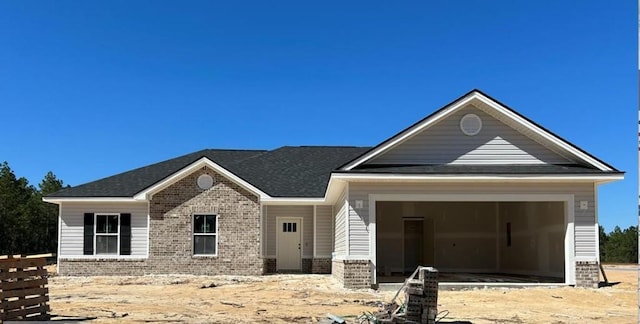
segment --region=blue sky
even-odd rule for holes
[[[626,180],[600,187],[600,221],[608,229],[637,225],[638,203],[637,125],[638,94],[637,7],[634,1],[416,1],[291,2],[271,1],[169,1],[6,1],[0,3],[0,122],[2,133],[0,161],[7,160],[16,173],[36,185],[49,169],[71,186],[205,148],[251,148],[270,149],[285,145],[374,145],[475,87],[480,89],[626,173]]]

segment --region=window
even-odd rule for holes
[[[194,255],[217,255],[217,215],[204,215],[200,214],[198,215],[194,215]]]
[[[297,223],[286,222],[282,224],[283,226],[283,232],[297,232]]]
[[[119,224],[119,214],[96,214],[95,226],[95,248],[96,254],[118,254]]]
[[[131,227],[132,213],[99,213],[85,212],[84,217],[83,242],[83,255],[132,255],[131,245],[132,237]]]

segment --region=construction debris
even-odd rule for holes
[[[220,301],[220,304],[232,306],[237,308],[241,308],[246,307],[243,304],[235,303],[234,302]]]
[[[342,324],[346,323],[344,322],[346,321],[342,318],[338,316],[328,313],[327,316],[327,318],[333,321],[333,323]]]
[[[409,278],[403,284],[389,304],[383,305],[378,313],[364,313],[357,319],[362,323],[417,323],[436,324],[438,289],[438,272],[435,268],[419,266]],[[404,301],[400,302],[396,300],[403,293]]]

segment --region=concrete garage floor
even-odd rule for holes
[[[494,273],[454,273],[440,272],[438,280],[440,289],[453,290],[473,288],[481,288],[490,287],[494,288],[505,287],[512,288],[538,286],[549,286],[556,287],[566,285],[563,278],[525,275]],[[408,273],[404,275],[395,274],[390,276],[378,276],[379,290],[390,290],[399,289],[402,283],[412,274]]]

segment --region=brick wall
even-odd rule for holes
[[[342,260],[332,260],[331,267],[331,273],[333,278],[337,279],[340,284],[344,285],[344,264]]]
[[[312,259],[302,259],[302,273],[312,273]]]
[[[327,258],[321,259],[323,258],[317,258],[312,260],[312,268],[311,273],[316,274],[327,274],[331,273],[331,268],[332,264],[331,259]]]
[[[263,261],[260,255],[260,209],[257,197],[209,168],[204,167],[154,195],[150,203],[149,241],[149,256],[147,260],[122,262],[117,260],[60,260],[61,274],[85,275],[97,275],[182,274],[211,275],[224,274],[258,275],[263,273]],[[218,255],[214,257],[193,257],[193,217],[194,213],[210,213],[218,215]],[[199,176],[206,173],[214,178],[214,186],[206,191],[198,187],[196,181]]]
[[[370,260],[332,260],[332,274],[345,288],[360,289],[371,288],[372,284],[371,269]]]
[[[325,274],[331,273],[331,259],[302,259],[302,273]],[[264,273],[277,273],[277,259],[269,258],[264,260]]]
[[[264,273],[273,274],[271,273],[276,273],[276,259],[268,258],[269,259],[264,259]]]
[[[591,288],[599,288],[599,266],[597,262],[593,261],[576,261],[576,269],[575,273],[576,277],[576,287]]]

